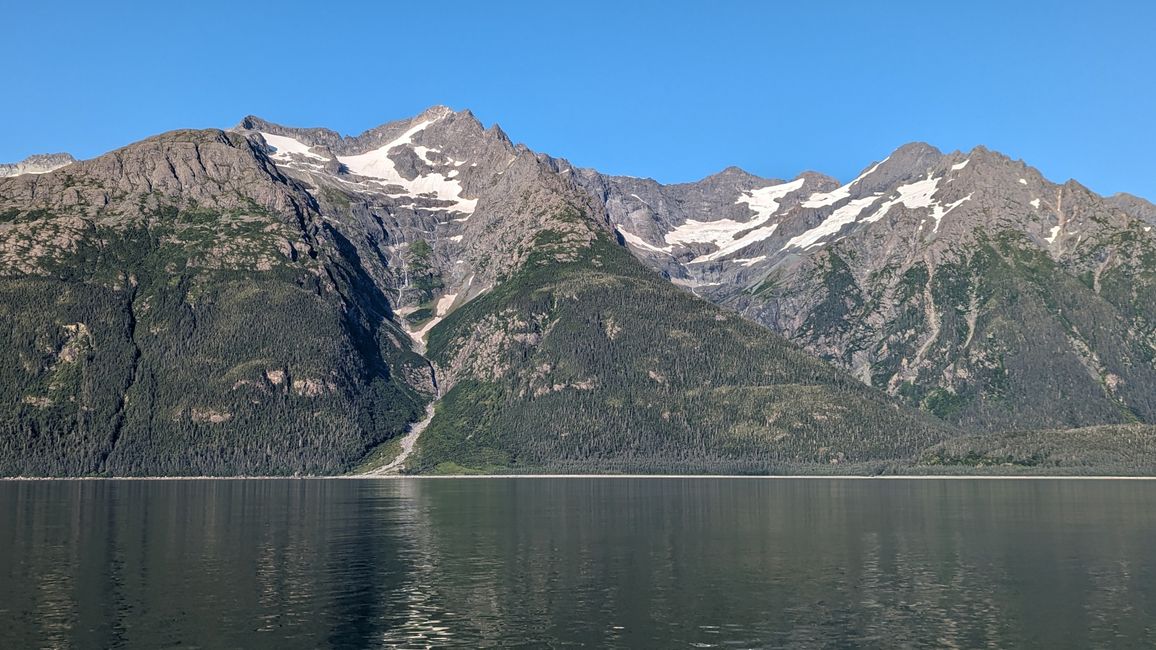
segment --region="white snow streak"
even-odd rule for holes
[[[779,224],[766,225],[779,208],[779,201],[787,195],[803,186],[805,179],[800,178],[793,181],[751,190],[744,193],[736,200],[736,204],[747,204],[757,215],[749,221],[740,222],[729,219],[722,219],[706,222],[689,219],[664,236],[669,249],[675,245],[683,245],[695,243],[710,243],[720,247],[716,251],[693,259],[692,264],[713,261],[734,253],[771,236]],[[736,239],[741,232],[746,234]]]
[[[420,330],[408,331],[410,337],[424,349],[424,341],[427,334],[430,330],[443,320],[448,313],[458,295],[459,294],[447,294],[439,298],[434,309],[435,316],[428,321]]]
[[[881,165],[885,163],[889,160],[889,155],[888,157],[872,166],[872,167],[862,174],[856,180],[862,179],[876,171]]]
[[[818,225],[793,238],[786,243],[783,249],[796,248],[808,248],[820,243],[825,237],[836,234],[846,225],[855,222],[862,211],[880,198],[876,195],[851,201],[837,209],[822,222]]]
[[[938,231],[940,223],[945,215],[956,208],[963,203],[971,199],[972,194],[969,195],[951,204],[945,208],[942,204],[937,204],[933,206],[931,217],[935,220],[935,226],[934,231]]]
[[[1040,199],[1036,198],[1037,199],[1033,199],[1030,203],[1033,207],[1034,208],[1039,209],[1040,205]]]
[[[309,146],[291,137],[276,135],[264,132],[260,132],[267,144],[276,150],[270,155],[275,159],[283,161],[287,161],[291,160],[291,154],[296,154],[324,161],[329,159],[310,151]]]
[[[736,200],[736,204],[745,203],[757,213],[757,220],[762,218],[763,222],[779,209],[779,201],[789,194],[801,188],[806,181],[803,177],[790,182],[756,189],[744,193]]]
[[[830,192],[824,193],[816,193],[802,203],[802,207],[807,208],[819,208],[834,204],[850,196],[851,187],[877,170],[889,158],[874,165],[870,168],[848,183]]]
[[[428,164],[432,165],[437,164],[427,156],[431,152],[440,153],[439,150],[421,146],[416,146],[412,149],[418,157]]]
[[[934,201],[933,196],[938,189],[940,178],[933,178],[929,176],[925,179],[901,186],[897,189],[899,196],[883,203],[872,213],[860,219],[861,212],[880,198],[877,194],[852,201],[837,209],[820,224],[788,241],[783,249],[796,248],[806,249],[821,244],[822,240],[839,232],[847,225],[853,223],[873,223],[885,217],[892,207],[901,204],[910,209],[931,208],[931,218],[935,220],[937,230],[944,216],[949,212],[971,198],[971,194],[947,206],[942,205]]]
[[[447,208],[431,208],[467,213],[472,213],[476,207],[477,199],[465,199],[461,197],[462,188],[458,181],[450,179],[438,173],[432,173],[410,180],[401,176],[388,152],[396,147],[411,144],[413,136],[434,122],[434,120],[424,120],[409,128],[396,139],[379,148],[362,154],[351,156],[342,156],[338,158],[351,172],[361,176],[378,179],[385,184],[401,186],[411,195],[433,194],[440,200],[455,201],[454,205]],[[431,149],[424,148],[417,154],[426,160],[425,155]]]
[[[910,209],[924,208],[931,207],[934,203],[932,197],[938,188],[939,179],[932,179],[929,174],[928,178],[901,186],[897,190],[900,196],[886,202],[872,215],[862,221],[869,223],[882,219],[893,206],[901,204]]]
[[[758,257],[750,258],[734,259],[729,261],[733,263],[740,264],[745,267],[749,267],[759,263],[766,260],[767,256],[763,255]]]
[[[751,231],[727,245],[712,253],[695,258],[691,263],[703,263],[713,261],[742,250],[753,244],[766,239],[773,235],[779,224],[772,224],[769,226]]]
[[[651,245],[639,236],[629,232],[617,225],[616,229],[623,238],[629,245],[654,252],[665,253],[669,253],[673,247],[661,248]]]
[[[954,171],[958,171],[964,169],[967,165],[971,159],[966,159],[962,162],[954,165],[950,168]]]
[[[849,197],[851,185],[854,181],[829,192],[814,194],[801,204],[804,208],[815,209],[831,205]]]
[[[938,189],[939,178],[931,178],[929,173],[929,177],[898,188],[899,197],[885,202],[875,214],[861,220],[865,223],[871,223],[881,219],[895,206],[901,204],[910,209],[932,208],[931,217],[936,222],[935,231],[939,228],[940,223],[946,214],[971,198],[971,194],[945,207],[934,200],[933,196]]]

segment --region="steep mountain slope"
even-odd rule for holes
[[[757,325],[682,292],[646,269],[602,232],[585,241],[551,231],[541,231],[527,264],[496,288],[452,314],[430,332],[430,357],[439,368],[445,394],[412,467],[420,471],[487,471],[773,472],[912,456],[926,440],[948,438],[954,432],[929,418],[920,418]]]
[[[484,129],[472,115],[436,107],[410,120],[390,124],[349,139],[320,129],[291,129],[250,117],[238,129],[266,141],[278,166],[310,188],[327,219],[349,232],[420,347],[428,343],[443,398],[418,443],[410,471],[672,470],[765,471],[792,463],[833,463],[912,455],[929,441],[953,434],[948,427],[901,410],[758,327],[690,297],[650,273],[613,242],[604,204],[575,182],[569,165],[512,144],[498,128]]]
[[[410,350],[407,337],[390,322],[388,302],[362,268],[352,245],[321,219],[309,194],[278,171],[261,148],[242,136],[216,131],[186,131],[166,134],[54,172],[0,180],[0,365],[0,475],[321,473],[341,471],[417,417],[428,398],[428,363]]]
[[[0,180],[0,246],[4,347],[0,433],[0,474],[142,474],[329,473],[347,470],[362,461],[378,467],[406,464],[411,470],[681,469],[765,472],[790,465],[826,466],[910,456],[955,434],[950,427],[905,409],[763,329],[679,290],[652,273],[615,242],[602,198],[587,191],[566,164],[515,145],[495,126],[485,130],[471,114],[438,107],[350,138],[324,129],[293,129],[250,117],[231,131],[177,131],[50,172]],[[441,395],[411,460],[393,458],[401,434]]]
[[[342,137],[328,130],[287,128],[253,117],[245,118],[236,130],[266,144],[279,170],[308,187],[326,220],[348,233],[368,272],[378,282],[417,339],[451,309],[484,291],[523,262],[537,231],[549,228],[567,228],[555,218],[568,205],[592,215],[599,213],[595,201],[547,167],[547,159],[511,142],[497,126],[485,129],[469,111],[455,112],[439,105],[411,119],[386,124],[354,137]]]
[[[814,173],[788,182],[759,179],[734,169],[693,184],[663,186],[648,180],[606,177],[584,169],[576,178],[604,201],[619,233],[639,258],[697,294],[732,308],[790,337],[809,350],[852,371],[862,382],[885,390],[951,422],[979,430],[1076,426],[1156,420],[1156,238],[1152,234],[1150,203],[1124,195],[1105,200],[1074,182],[1054,185],[1028,166],[982,148],[945,155],[924,144],[903,147],[846,185]]]

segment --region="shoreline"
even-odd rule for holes
[[[1156,481],[1156,476],[1070,475],[886,475],[882,476],[860,475],[825,475],[811,474],[789,475],[722,475],[700,474],[504,474],[420,475],[365,475],[298,476],[198,476],[100,477],[0,477],[0,482],[91,481],[227,481],[260,480],[304,481],[351,480],[364,481],[383,480],[387,481],[402,480],[551,479],[690,479],[694,480],[713,479],[740,480],[849,480],[853,481],[936,480],[1091,480]]]

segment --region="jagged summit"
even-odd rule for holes
[[[1148,223],[1156,225],[1156,205],[1146,199],[1127,193],[1118,193],[1107,198],[1107,201],[1113,206],[1126,212],[1134,217],[1145,221]]]
[[[720,171],[709,175],[700,180],[704,181],[714,179],[740,178],[745,179],[759,179],[762,178],[740,167],[732,165],[727,167]]]
[[[843,185],[804,175],[788,183],[758,179],[723,188],[714,176],[696,183],[645,187],[608,177],[606,207],[624,242],[648,264],[699,295],[738,310],[853,372],[861,379],[959,424],[982,428],[1079,425],[1156,419],[1156,367],[1149,361],[1156,346],[1155,322],[1156,252],[1156,205],[1129,195],[1103,198],[1074,180],[1054,184],[1029,165],[983,146],[946,153],[925,142],[905,144]]]
[[[232,130],[244,132],[256,132],[291,137],[310,147],[315,146],[331,147],[336,153],[345,153],[365,144],[378,142],[384,139],[390,139],[409,128],[420,124],[426,126],[445,120],[457,121],[481,128],[481,124],[469,110],[457,111],[442,105],[434,105],[412,117],[386,122],[355,135],[343,135],[331,129],[322,127],[293,127],[273,122],[254,115],[245,116]]]
[[[912,141],[899,146],[891,153],[890,157],[896,158],[909,157],[936,156],[940,156],[944,154],[940,149],[929,143],[922,141]]]
[[[0,177],[7,177],[28,174],[40,174],[47,173],[74,163],[76,159],[69,153],[51,153],[49,154],[38,154],[32,155],[19,162],[13,163],[0,163]]]

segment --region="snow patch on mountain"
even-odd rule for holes
[[[805,182],[805,178],[799,178],[794,181],[751,190],[745,193],[736,200],[736,204],[746,203],[757,215],[756,220],[767,221],[779,208],[779,202],[789,194],[802,188]]]
[[[899,196],[882,204],[876,212],[862,220],[868,224],[879,220],[886,216],[892,207],[901,204],[910,209],[927,208],[934,205],[933,195],[938,190],[939,178],[933,178],[929,177],[897,188]]]
[[[324,161],[328,159],[311,151],[309,146],[291,137],[277,135],[265,132],[259,132],[265,141],[273,150],[270,156],[278,161],[287,162],[291,161],[294,154]]]
[[[972,194],[969,195],[945,207],[941,204],[935,204],[932,208],[931,218],[935,220],[935,226],[934,231],[938,231],[942,219],[950,212],[972,198]]]
[[[882,204],[875,213],[863,219],[863,223],[871,223],[882,219],[895,206],[901,204],[910,209],[931,208],[931,218],[935,220],[935,230],[937,231],[941,222],[945,215],[972,198],[971,193],[966,197],[946,206],[935,201],[934,194],[938,191],[940,178],[933,178],[929,175],[925,179],[901,186],[897,190],[899,196]]]
[[[409,180],[400,174],[389,153],[395,148],[412,144],[412,137],[422,131],[436,120],[423,120],[408,129],[397,138],[381,147],[362,154],[338,157],[339,161],[354,174],[368,178],[376,179],[382,184],[402,187],[409,196],[432,194],[441,200],[455,202],[452,206],[441,208],[429,208],[471,214],[477,206],[477,199],[466,199],[461,196],[462,188],[459,181],[445,176],[439,173],[430,173]],[[428,162],[425,156],[431,149],[424,148],[418,155]]]
[[[459,294],[456,293],[452,294],[445,294],[439,298],[434,307],[434,317],[425,323],[420,329],[414,330],[405,330],[410,337],[418,347],[420,351],[424,352],[425,346],[425,339],[428,333],[447,316]],[[467,288],[472,282],[472,276],[467,282]]]
[[[649,251],[669,254],[673,247],[669,246],[664,248],[656,247],[637,235],[630,232],[617,225],[616,230],[629,245]]]
[[[705,263],[717,260],[742,250],[760,241],[762,241],[772,236],[778,227],[778,224],[772,224],[767,227],[756,229],[735,240],[712,253],[694,258],[690,263]]]
[[[794,248],[806,249],[819,244],[826,238],[840,232],[846,225],[856,222],[861,212],[879,199],[878,194],[851,201],[837,209],[818,225],[794,237],[785,244],[784,250]]]
[[[932,178],[929,173],[928,178],[897,187],[898,196],[883,203],[875,210],[866,216],[861,216],[864,210],[879,200],[880,195],[874,195],[851,201],[837,209],[818,225],[791,239],[785,244],[784,249],[808,249],[821,244],[828,238],[839,233],[846,226],[853,223],[873,223],[885,217],[892,208],[900,204],[910,209],[930,208],[936,231],[945,215],[972,198],[971,194],[946,206],[935,201],[933,197],[938,190],[941,178]]]
[[[835,204],[850,197],[852,186],[864,179],[878,169],[886,160],[877,163],[854,179],[846,184],[830,192],[814,194],[802,203],[802,207],[814,209],[820,208]]]
[[[789,194],[802,188],[805,182],[804,177],[793,181],[750,190],[745,192],[736,200],[736,204],[745,204],[757,214],[754,218],[745,222],[726,219],[711,221],[700,221],[689,219],[664,236],[669,249],[676,245],[699,244],[712,244],[718,247],[716,251],[696,258],[690,263],[700,263],[718,260],[772,236],[779,224],[765,225],[779,210],[781,200]]]
[[[763,255],[758,257],[750,258],[734,259],[729,261],[734,263],[739,264],[745,267],[749,267],[764,261],[767,259],[767,256]]]
[[[851,182],[830,192],[814,194],[801,204],[803,208],[815,209],[820,208],[837,203],[850,197]]]

